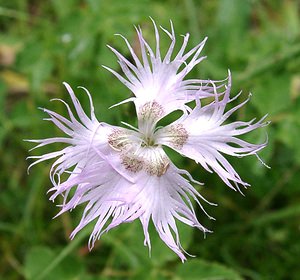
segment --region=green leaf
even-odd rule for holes
[[[246,28],[249,23],[250,19],[250,6],[249,1],[229,0],[222,0],[218,2],[219,4],[218,11],[216,15],[216,22],[218,29],[218,43],[222,44],[222,48],[218,50],[222,53],[221,61],[235,61],[241,59],[245,53],[247,41],[243,39],[246,33],[245,32]],[[238,45],[239,52],[237,52],[237,47]]]
[[[253,96],[251,100],[251,104],[253,104],[259,111],[263,115],[268,114],[272,116],[283,111],[284,110],[288,109],[291,104],[289,93],[290,87],[290,78],[288,74],[283,74],[276,77],[276,79],[272,76],[267,76],[264,80],[257,84],[257,86],[253,88]]]
[[[138,221],[136,221],[131,224],[124,224],[102,236],[101,240],[111,245],[115,251],[115,255],[120,259],[119,262],[126,263],[132,268],[144,269],[147,265],[149,272],[160,268],[170,261],[175,261],[180,262],[179,257],[169,248],[168,248],[160,238],[151,222],[149,226],[149,232],[151,244],[151,251],[149,255],[149,248],[144,246],[144,235],[142,227]],[[193,231],[197,230],[178,222],[177,225],[180,236],[182,247],[187,250],[192,238]]]
[[[29,252],[26,257],[25,264],[25,275],[27,280],[36,279],[42,279],[51,280],[62,279],[66,280],[71,279],[78,279],[79,275],[83,272],[83,265],[80,261],[73,257],[69,256],[57,265],[55,269],[51,271],[52,272],[43,276],[45,277],[40,277],[49,264],[55,259],[57,254],[49,248],[45,247],[39,247],[33,247]]]
[[[69,15],[70,11],[72,11],[72,7],[76,4],[74,0],[66,0],[62,1],[58,0],[52,0],[51,3],[55,11],[59,18],[63,19],[64,18],[68,15]]]
[[[176,278],[173,279],[196,280],[200,279],[203,280],[241,280],[242,278],[238,273],[231,269],[223,265],[216,263],[212,263],[202,260],[193,260],[178,266],[176,273]]]
[[[0,123],[1,127],[0,132],[0,148],[1,146],[3,141],[6,135],[9,130],[9,129],[6,124],[7,122],[5,114],[5,110],[1,110],[0,115]],[[6,87],[4,83],[0,80],[0,108],[5,108],[6,91]]]

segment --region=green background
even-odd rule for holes
[[[56,0],[48,1],[26,0],[0,0],[0,209],[0,279],[81,279],[85,280],[112,279],[299,279],[300,271],[300,223],[300,171],[300,12],[299,1],[222,0],[218,1],[164,0],[113,0]],[[232,94],[244,90],[237,102],[241,102],[252,92],[252,100],[230,119],[247,120],[267,114],[271,124],[265,129],[246,137],[253,142],[262,142],[267,130],[269,145],[260,155],[272,169],[267,169],[254,157],[228,158],[244,180],[252,185],[243,196],[231,190],[214,174],[209,174],[190,160],[173,155],[177,165],[188,170],[197,179],[206,183],[201,193],[219,207],[206,206],[206,210],[217,219],[210,222],[197,208],[199,220],[215,233],[204,236],[201,232],[179,225],[183,244],[189,253],[196,255],[184,264],[160,241],[152,227],[150,228],[153,246],[151,257],[143,244],[142,230],[138,221],[120,226],[102,237],[92,252],[88,253],[87,242],[91,228],[86,228],[71,242],[68,236],[79,220],[82,207],[51,220],[58,210],[48,199],[50,184],[48,173],[51,161],[34,167],[28,177],[27,168],[31,160],[25,161],[26,156],[48,152],[47,147],[39,151],[27,152],[33,146],[21,139],[43,138],[61,135],[57,128],[41,119],[47,116],[36,108],[46,107],[65,114],[62,104],[48,102],[52,98],[69,99],[61,82],[66,81],[74,87],[81,85],[87,87],[92,94],[98,119],[116,125],[125,120],[135,126],[131,103],[108,111],[108,107],[130,96],[130,92],[100,65],[106,65],[119,71],[117,60],[105,45],[110,44],[128,56],[125,44],[115,33],[121,33],[135,44],[137,39],[133,25],[141,25],[147,39],[154,44],[153,28],[149,16],[153,17],[157,24],[169,28],[169,20],[173,20],[179,48],[182,40],[180,34],[191,33],[189,49],[205,37],[209,37],[203,53],[209,57],[192,71],[190,77],[198,78],[224,79],[229,68],[232,72],[233,84]],[[162,49],[166,51],[169,43],[167,36],[162,36]],[[79,94],[83,106],[88,110],[88,100]],[[63,147],[55,144],[52,150]]]

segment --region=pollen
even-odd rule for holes
[[[164,133],[168,135],[168,141],[173,147],[177,149],[181,149],[186,142],[187,142],[189,135],[187,131],[182,124],[173,124],[175,125],[171,125],[164,130]]]
[[[170,164],[169,160],[165,157],[160,159],[156,161],[147,161],[145,164],[145,171],[150,175],[159,177],[165,174],[168,169]]]
[[[121,155],[121,162],[125,169],[134,173],[136,173],[142,170],[144,166],[144,160],[141,158],[137,156],[133,155],[131,155],[125,154]]]
[[[145,171],[148,175],[152,176],[156,176],[159,177],[165,174],[168,169],[170,163],[168,158],[165,156],[158,155],[155,153],[149,157],[149,153],[144,155],[140,155],[138,156],[131,153],[121,154],[121,162],[125,169],[131,172],[136,173],[140,172],[141,171]]]
[[[139,108],[139,115],[141,119],[146,120],[158,120],[162,115],[163,117],[164,112],[163,107],[157,102],[155,101],[151,101],[146,103]]]
[[[169,167],[170,162],[163,150],[159,147],[154,148],[144,147],[135,152],[133,150],[127,151],[122,152],[120,156],[121,162],[125,169],[131,172],[136,173],[142,171],[146,173],[151,176],[155,176],[159,177],[165,174]]]
[[[114,129],[112,133],[108,136],[108,143],[110,146],[112,148],[117,151],[121,151],[129,144],[128,139],[128,133],[126,133],[126,131],[122,129]]]

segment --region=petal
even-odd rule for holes
[[[256,144],[250,143],[237,137],[264,126],[268,123],[263,122],[265,117],[255,123],[253,120],[249,122],[238,121],[224,125],[224,122],[230,115],[246,103],[249,99],[234,107],[225,113],[225,106],[234,99],[229,98],[231,86],[231,79],[229,73],[228,85],[221,101],[216,93],[214,102],[202,107],[199,102],[193,110],[188,114],[184,114],[179,120],[168,126],[157,131],[156,134],[158,144],[169,146],[181,154],[190,158],[201,164],[203,168],[210,172],[215,171],[225,183],[234,190],[239,190],[239,184],[245,186],[249,185],[243,181],[231,165],[223,155],[226,154],[231,156],[242,157],[249,155],[255,155],[266,146],[267,142]]]
[[[63,143],[67,145],[64,149],[39,156],[32,156],[28,158],[38,159],[28,167],[30,168],[34,165],[40,162],[54,158],[57,158],[51,167],[50,176],[51,181],[55,186],[59,184],[61,174],[68,172],[70,172],[71,167],[78,170],[79,166],[81,169],[88,163],[96,158],[101,158],[97,151],[101,150],[105,155],[110,149],[107,141],[108,134],[115,128],[104,123],[99,123],[95,116],[93,103],[89,92],[83,88],[85,92],[89,97],[91,110],[91,117],[89,118],[84,111],[70,86],[66,83],[64,83],[71,97],[72,102],[76,112],[77,118],[68,104],[62,100],[58,100],[65,105],[69,116],[69,119],[53,111],[46,109],[43,110],[51,117],[48,120],[52,121],[55,125],[65,133],[68,137],[57,137],[42,139],[26,140],[30,142],[39,143],[34,149],[56,143]]]
[[[143,36],[142,31],[140,27],[136,28],[137,35],[140,45],[140,52],[142,56],[141,62],[127,40],[122,36],[132,56],[134,64],[112,47],[109,47],[115,54],[118,58],[121,68],[125,75],[125,78],[115,71],[107,67],[104,67],[111,72],[126,86],[132,91],[135,97],[134,101],[138,115],[143,106],[147,103],[152,102],[156,102],[163,107],[164,113],[161,117],[165,116],[171,112],[179,109],[184,111],[184,104],[197,98],[203,98],[214,94],[212,85],[205,80],[184,80],[187,74],[206,57],[200,56],[207,38],[186,53],[185,52],[189,37],[188,34],[184,36],[183,45],[173,60],[171,59],[174,49],[176,40],[172,21],[171,24],[171,32],[163,28],[160,29],[171,39],[171,43],[167,52],[164,58],[161,57],[160,48],[160,35],[157,27],[154,21],[152,20],[154,28],[156,41],[155,48],[155,52],[150,46]]]
[[[203,199],[207,202],[186,179],[182,175],[186,174],[171,164],[165,174],[159,177],[157,176],[150,176],[146,174],[140,176],[136,182],[137,188],[140,190],[134,199],[133,204],[138,203],[141,208],[141,216],[139,217],[142,224],[145,237],[145,244],[151,248],[148,230],[149,221],[151,219],[160,237],[164,243],[180,257],[182,261],[186,260],[180,241],[179,233],[175,221],[176,219],[190,226],[197,228],[204,232],[210,232],[198,221],[190,198],[194,199],[204,212],[207,214],[200,203],[199,199]]]

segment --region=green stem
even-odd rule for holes
[[[300,216],[300,206],[298,205],[294,206],[293,206],[276,211],[272,213],[266,214],[252,221],[251,223],[253,226],[257,226],[266,225],[266,223],[276,222],[277,221],[296,216]]]
[[[47,267],[36,279],[36,280],[40,280],[45,278],[54,268],[78,246],[81,242],[84,239],[89,235],[91,230],[90,227],[87,227],[78,234],[77,238],[76,238],[65,247],[58,255]]]
[[[242,84],[264,73],[274,69],[279,68],[283,66],[288,62],[294,59],[300,55],[300,44],[299,44],[294,45],[294,46],[284,50],[276,54],[271,55],[271,56],[263,61],[259,62],[255,62],[255,64],[254,65],[250,65],[246,70],[246,71],[239,75],[236,79],[237,83]]]
[[[0,16],[4,16],[17,19],[20,20],[28,21],[31,18],[28,15],[28,14],[15,10],[2,7],[0,7]]]
[[[193,38],[191,38],[193,43],[193,45],[195,45],[199,43],[199,40],[200,36],[201,36],[197,18],[200,16],[197,14],[196,14],[198,10],[196,8],[193,0],[185,0],[185,5],[189,21],[189,29],[193,35]]]

